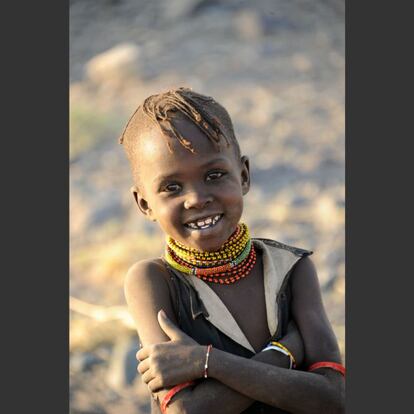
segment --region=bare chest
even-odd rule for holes
[[[232,315],[250,343],[256,351],[262,349],[270,337],[267,320],[264,288],[262,259],[259,253],[256,264],[248,276],[231,285],[215,285],[211,287],[219,297]]]

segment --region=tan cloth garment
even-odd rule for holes
[[[277,296],[285,278],[294,265],[301,257],[288,250],[266,244],[260,240],[252,239],[254,246],[262,251],[266,308],[269,331],[272,336],[276,333],[278,322],[278,308],[276,300]],[[207,283],[194,276],[190,276],[188,279],[198,293],[209,315],[206,319],[214,325],[218,329],[239,344],[251,351],[255,353],[254,349],[227,308],[217,294],[211,289]]]

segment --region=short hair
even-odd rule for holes
[[[226,109],[211,97],[200,94],[188,88],[181,87],[162,93],[149,96],[135,111],[127,123],[119,139],[119,143],[123,145],[134,173],[137,173],[136,156],[137,143],[142,133],[156,127],[160,129],[162,133],[167,139],[167,145],[170,151],[173,152],[169,139],[176,139],[185,148],[195,154],[191,141],[178,131],[173,122],[174,118],[181,115],[198,127],[209,140],[219,149],[220,141],[224,140],[228,147],[233,144],[236,156],[240,159],[240,148],[234,132],[232,121]]]

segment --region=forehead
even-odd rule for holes
[[[174,124],[184,138],[189,141],[194,149],[195,153],[191,152],[187,149],[175,138],[171,138],[163,135],[159,128],[155,126],[141,135],[139,143],[138,155],[139,153],[140,174],[147,177],[157,175],[161,173],[171,174],[176,171],[196,169],[212,161],[217,160],[228,165],[228,168],[236,168],[239,164],[234,150],[233,145],[228,146],[225,140],[221,139],[218,147],[210,141],[206,135],[200,131],[198,127],[188,120],[178,119]],[[169,142],[172,152],[168,148],[167,144]]]

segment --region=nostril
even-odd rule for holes
[[[186,201],[184,204],[184,207],[187,209],[193,208],[200,209],[204,208],[209,202],[210,201],[206,201],[200,202],[201,201],[194,202],[190,201]]]
[[[188,209],[193,208],[201,209],[203,208],[213,200],[210,196],[201,196],[196,194],[192,194],[190,197],[190,194],[184,202],[184,208]]]

